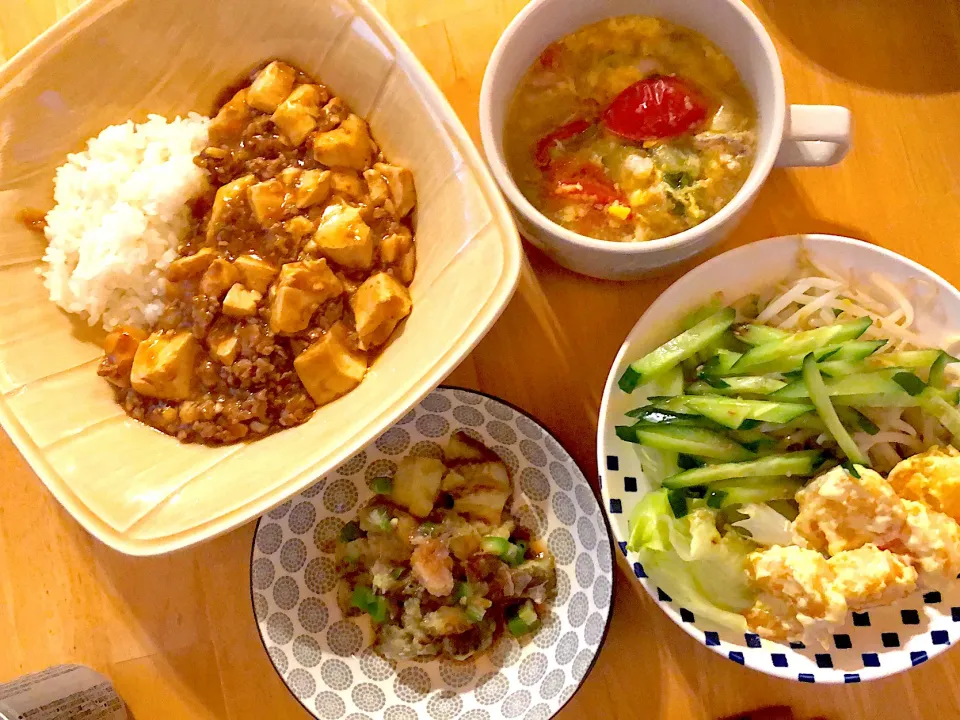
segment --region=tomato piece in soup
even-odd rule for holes
[[[575,137],[593,126],[593,122],[583,119],[577,119],[561,126],[544,136],[537,142],[534,153],[537,166],[541,169],[547,168],[551,163],[550,150],[560,142]]]
[[[622,194],[603,169],[595,164],[566,162],[553,165],[546,175],[547,193],[560,201],[564,199],[574,202],[585,202],[597,205],[606,205],[622,199]]]
[[[708,114],[708,101],[686,81],[674,76],[653,75],[628,87],[615,98],[603,114],[602,119],[603,125],[614,134],[632,141],[652,140],[678,136],[692,131],[706,119]]]

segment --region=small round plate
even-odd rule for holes
[[[643,404],[641,393],[625,394],[617,386],[617,381],[628,364],[673,336],[679,320],[719,291],[732,300],[767,286],[795,269],[801,249],[819,263],[834,269],[854,269],[858,274],[879,273],[907,292],[918,291],[917,306],[923,308],[916,321],[916,328],[923,338],[952,338],[960,334],[960,292],[933,272],[895,253],[853,239],[823,235],[801,235],[764,240],[723,253],[692,270],[667,289],[645,313],[627,336],[611,369],[603,395],[598,432],[598,458],[603,500],[617,544],[631,565],[635,576],[655,601],[682,629],[712,650],[736,662],[768,674],[808,683],[854,683],[881,678],[919,665],[960,639],[960,581],[943,591],[917,592],[893,605],[848,614],[846,623],[828,636],[826,648],[817,643],[782,644],[720,626],[696,615],[671,596],[668,579],[650,577],[636,555],[627,553],[628,521],[635,505],[650,490],[633,445],[617,438],[614,427],[625,422],[624,412]]]
[[[612,610],[613,549],[607,525],[596,497],[573,459],[539,423],[505,402],[468,390],[440,387],[370,445],[312,487],[263,516],[258,523],[252,554],[251,580],[253,608],[265,649],[287,687],[313,716],[325,720],[379,718],[387,720],[495,720],[500,718],[549,719],[572,697],[592,667],[606,634]],[[514,514],[534,536],[545,538],[557,561],[558,595],[539,632],[524,646],[504,635],[488,653],[473,661],[390,662],[373,652],[367,622],[342,618],[336,599],[337,578],[333,550],[341,528],[373,494],[367,483],[376,477],[393,475],[398,460],[409,453],[438,456],[449,434],[460,429],[466,429],[496,452],[510,468],[515,483]]]

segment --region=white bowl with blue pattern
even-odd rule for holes
[[[260,518],[252,549],[251,586],[253,609],[264,647],[284,683],[312,716],[325,720],[499,720],[504,719],[547,720],[555,715],[572,697],[592,667],[606,635],[612,611],[613,546],[600,504],[576,463],[547,430],[523,412],[495,398],[472,391],[443,387],[435,390],[376,441],[308,489]],[[441,445],[456,430],[465,430],[497,453],[509,467],[514,481],[513,514],[532,536],[545,538],[557,562],[557,596],[539,631],[524,645],[504,635],[489,652],[472,661],[433,660],[395,663],[373,652],[368,623],[342,617],[336,599],[335,543],[342,527],[373,494],[368,485],[374,477],[392,476],[398,460],[407,454],[441,455]]]
[[[637,580],[657,603],[682,629],[712,650],[740,664],[768,674],[807,683],[856,683],[880,678],[920,665],[960,640],[960,582],[955,582],[948,591],[918,591],[894,605],[849,613],[846,623],[828,635],[826,648],[818,643],[775,644],[752,633],[738,632],[697,617],[657,586],[634,554],[627,552],[628,519],[637,502],[650,490],[633,445],[617,438],[614,426],[625,424],[624,412],[645,403],[641,393],[625,394],[616,384],[627,365],[676,334],[677,324],[688,312],[706,303],[718,290],[731,300],[762,288],[791,273],[801,247],[817,261],[834,268],[856,268],[858,273],[880,272],[898,287],[924,286],[929,294],[916,328],[925,337],[946,337],[960,333],[960,292],[931,271],[892,252],[856,240],[826,235],[805,235],[769,239],[731,250],[702,264],[671,285],[643,315],[624,341],[606,381],[598,431],[598,461],[602,498],[616,541]]]

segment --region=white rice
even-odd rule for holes
[[[154,114],[143,124],[128,123],[107,127],[95,138],[90,140],[84,152],[68,155],[67,163],[56,170],[54,196],[57,205],[47,214],[45,233],[48,243],[41,272],[52,301],[70,313],[85,314],[90,325],[102,324],[107,331],[125,323],[145,328],[157,320],[164,307],[164,274],[171,261],[176,258],[178,244],[189,228],[190,211],[185,203],[202,191],[206,174],[193,164],[193,157],[207,145],[209,119],[192,113],[185,119],[168,120]]]

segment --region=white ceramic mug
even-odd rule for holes
[[[851,142],[851,116],[846,107],[786,104],[783,75],[773,43],[758,19],[738,0],[533,0],[511,23],[496,46],[485,73],[480,102],[481,137],[486,157],[495,177],[512,206],[518,225],[525,237],[566,268],[593,277],[622,280],[638,277],[688,258],[720,241],[747,211],[773,166],[824,166],[841,161]],[[591,239],[563,228],[544,217],[520,192],[507,166],[503,150],[503,131],[507,110],[520,79],[546,46],[583,26],[610,17],[632,14],[660,17],[699,31],[718,45],[735,64],[745,85],[755,100],[758,113],[758,144],[755,164],[742,188],[724,208],[701,224],[670,237],[638,243],[620,243]]]

